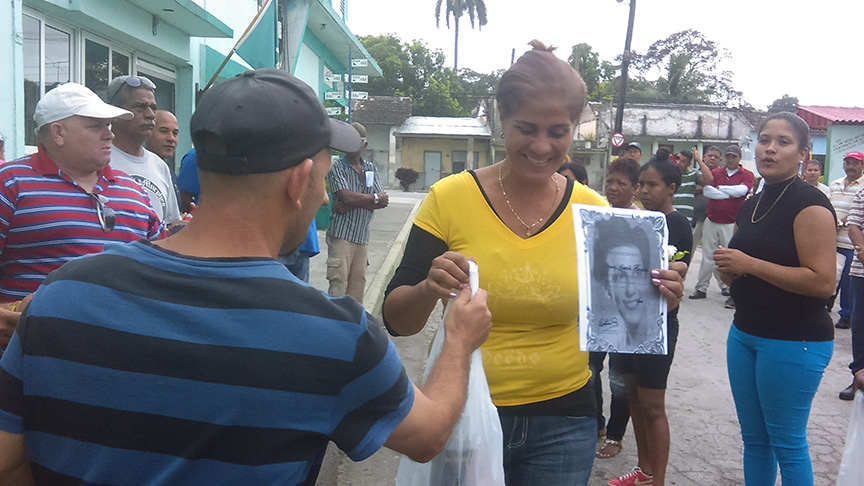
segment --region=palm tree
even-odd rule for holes
[[[475,15],[480,29],[487,23],[487,17],[485,4],[485,0],[436,0],[435,12],[436,22],[436,26],[440,28],[440,16],[442,8],[442,4],[446,2],[445,13],[445,20],[448,30],[450,26],[449,19],[451,15],[454,19],[454,70],[458,70],[458,51],[459,29],[459,21],[462,15],[467,12],[473,29],[475,25]]]

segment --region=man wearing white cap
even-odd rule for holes
[[[110,128],[113,118],[132,118],[131,112],[106,104],[88,88],[73,82],[58,86],[45,94],[36,106],[34,116],[39,141],[38,152],[0,166],[0,265],[4,269],[0,278],[0,302],[13,302],[13,308],[26,296],[34,291],[48,274],[76,256],[100,252],[105,243],[111,241],[133,241],[143,238],[156,239],[165,232],[142,190],[128,175],[113,171],[107,165],[110,159],[113,135]],[[4,346],[7,338],[0,337],[0,345]]]

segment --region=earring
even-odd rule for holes
[[[504,132],[502,131],[500,135],[501,138],[504,138]]]

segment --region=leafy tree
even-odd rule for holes
[[[768,107],[768,113],[787,112],[797,113],[797,110],[799,102],[798,98],[785,94],[780,98],[775,100]]]
[[[445,56],[439,49],[431,50],[419,40],[415,40],[410,43],[404,43],[395,35],[361,37],[360,40],[382,69],[384,76],[370,78],[367,90],[372,95],[399,96],[408,96],[412,98],[412,111],[413,115],[432,116],[468,116],[474,107],[480,100],[489,98],[493,94],[503,71],[497,71],[491,74],[478,73],[469,69],[463,69],[458,74],[455,70],[444,67]]]
[[[568,62],[581,76],[586,84],[588,95],[591,99],[600,96],[600,87],[602,76],[601,66],[599,56],[588,43],[581,43],[573,46]]]
[[[444,7],[444,15],[446,24],[449,30],[450,24],[450,18],[452,15],[454,22],[454,70],[458,70],[459,19],[467,12],[473,29],[475,25],[475,15],[478,23],[478,29],[482,30],[482,26],[487,24],[487,14],[484,0],[436,0],[435,12],[436,26],[440,27],[440,18],[442,11],[442,4]]]
[[[728,105],[743,103],[742,94],[731,86],[731,71],[721,70],[720,63],[729,58],[728,52],[696,30],[689,29],[674,33],[665,39],[656,41],[650,46],[645,54],[634,53],[632,64],[637,73],[643,76],[659,73],[659,77],[653,83],[659,99],[677,102],[721,102]]]

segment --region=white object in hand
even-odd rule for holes
[[[476,294],[479,288],[479,271],[478,266],[475,261],[470,260],[468,261],[469,269],[469,283],[471,291],[471,297],[473,298]]]

